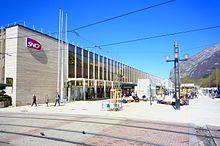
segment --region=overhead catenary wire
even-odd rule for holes
[[[126,16],[136,13],[146,10],[157,7],[170,3],[175,1],[177,0],[171,0],[167,1],[160,3],[149,6],[144,8],[129,12],[116,16],[109,18],[99,21],[89,24],[79,27],[75,29],[67,30],[68,33],[69,32],[74,33],[77,35],[75,36],[80,36],[78,32],[75,30],[78,30],[93,26],[99,24],[113,20]],[[35,34],[33,35],[27,35],[15,37],[9,37],[5,39],[8,39],[23,38],[28,37],[41,35],[39,34]],[[53,34],[58,34],[59,32],[55,31],[57,32],[51,32],[44,35],[47,35],[49,36]],[[67,31],[62,31],[62,32],[59,33],[64,33]]]
[[[187,30],[177,32],[162,34],[153,36],[140,38],[128,40],[117,42],[110,43],[106,44],[102,44],[98,46],[100,47],[104,47],[117,45],[129,43],[140,41],[142,41],[152,39],[158,38],[171,36],[176,35],[184,34],[189,33],[202,31],[207,30],[220,28],[220,25],[216,25],[216,26],[205,27],[203,28],[199,28]],[[94,48],[94,46],[89,46],[91,47],[85,47],[88,48]]]
[[[93,26],[99,24],[110,21],[126,16],[136,13],[150,9],[164,5],[175,1],[177,0],[170,0],[168,1],[167,1],[160,3],[148,6],[144,8],[129,12],[116,16],[106,19],[99,21],[86,25],[79,27],[75,29],[65,31],[61,31],[60,33],[70,32],[75,34],[75,35],[92,44],[96,44],[91,41],[90,41],[84,37],[81,36],[76,30],[77,30]],[[6,38],[6,39],[23,38],[34,36],[37,36],[41,34],[34,34],[32,35],[27,35],[23,36],[13,37]],[[59,32],[51,32],[53,33],[44,34],[49,36],[53,34],[58,34]],[[94,45],[93,49],[94,48],[102,49],[100,45]]]
[[[158,38],[171,36],[176,35],[185,34],[189,33],[202,31],[207,30],[213,29],[220,28],[220,25],[215,25],[217,26],[213,26],[201,28],[193,29],[182,31],[170,33],[163,34],[154,36],[147,37],[141,38],[130,40],[124,41],[113,43],[96,46],[86,47],[83,48],[89,48],[104,47],[110,46],[123,44],[127,43],[131,43],[134,42],[147,40],[151,39],[155,39]],[[51,50],[44,50],[47,51],[56,51],[53,49]],[[13,53],[7,53],[10,54],[14,54],[18,52],[12,52]],[[29,53],[27,52],[19,52],[20,53]]]
[[[157,38],[169,36],[192,32],[205,30],[210,29],[212,29],[220,27],[220,26],[211,26],[213,27],[202,28],[191,30],[184,31],[172,33],[165,34],[154,36],[147,37],[124,41],[113,43],[106,44],[102,45],[95,45],[91,47],[84,47],[87,48],[97,48],[102,49],[101,47],[111,46],[113,45],[117,45],[121,44],[134,42],[138,41],[142,41],[144,40]],[[129,15],[135,13],[151,8],[158,6],[160,6],[174,1],[176,0],[170,0],[172,1],[168,1],[154,5],[144,8],[134,11],[130,12],[120,15],[110,18],[100,21],[91,24],[99,24],[103,22],[107,22],[107,20],[109,21],[114,19]],[[91,44],[94,42],[92,42],[87,39],[83,37],[76,31],[75,30],[77,29],[71,29],[73,30],[69,30],[61,32],[61,33],[70,32],[77,34],[75,35],[91,43]],[[43,35],[41,34],[34,34],[32,35],[27,35],[15,37],[7,38],[5,39],[22,38],[28,37],[31,36]],[[90,24],[88,25],[87,25],[77,28],[78,30],[87,27],[92,26],[94,26]],[[52,32],[54,33],[49,33],[51,34],[55,34],[59,32]],[[43,34],[46,35],[48,34]],[[52,51],[54,51],[53,49]],[[26,53],[25,51],[24,53]]]
[[[207,47],[212,46],[220,43],[218,42],[214,42],[212,43],[208,43],[201,45],[197,46],[184,49],[181,49],[182,53],[183,52],[190,50],[194,50],[200,48],[198,49],[203,48],[205,49]]]
[[[129,15],[143,11],[153,8],[160,6],[176,1],[177,0],[171,0],[167,1],[160,3],[149,6],[148,6],[144,8],[129,12],[116,16],[109,18],[99,21],[85,25],[74,29],[74,30],[78,30],[82,29],[96,25],[110,21],[114,20],[115,19],[116,19]]]

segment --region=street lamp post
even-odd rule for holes
[[[151,84],[150,82],[150,96],[149,101],[150,99],[150,105],[152,105],[151,99],[152,97]]]
[[[115,74],[115,79],[114,79],[117,83],[117,89],[120,90],[123,88],[121,87],[122,85],[122,81],[124,77],[124,76],[119,74]]]
[[[184,55],[184,59],[180,59],[179,56],[179,46],[177,41],[175,41],[174,44],[174,59],[170,59],[170,58],[168,55],[166,58],[166,62],[174,62],[174,72],[175,88],[174,90],[175,94],[174,92],[175,104],[176,110],[180,110],[180,70],[179,63],[180,61],[184,61],[188,60],[188,55]]]

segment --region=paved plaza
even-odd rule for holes
[[[78,145],[117,145],[121,146],[126,145],[171,145],[175,146],[184,145],[220,145],[220,99],[212,99],[207,96],[199,95],[197,99],[193,99],[189,101],[189,105],[185,106],[181,106],[181,110],[175,110],[171,105],[157,104],[155,101],[151,106],[149,102],[135,102],[124,104],[122,111],[107,111],[102,108],[102,101],[78,101],[64,104],[54,107],[54,103],[50,103],[49,108],[44,104],[39,105],[36,107],[27,106],[17,107],[12,107],[0,109],[0,145],[33,145]]]

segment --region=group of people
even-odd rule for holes
[[[211,89],[209,90],[208,91],[209,98],[210,97],[213,99],[216,97],[220,96],[220,89],[219,92],[216,88],[216,90]]]
[[[60,107],[60,101],[61,99],[59,93],[58,95],[58,91],[55,97],[55,105],[53,106],[56,106],[58,104]],[[34,105],[37,106],[37,98],[35,94],[33,94],[32,101],[31,107],[32,106]],[[45,97],[45,102],[48,108],[49,104],[48,106],[49,102],[49,97],[47,94]]]

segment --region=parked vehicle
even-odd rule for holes
[[[220,98],[220,90],[218,90],[217,92],[216,90],[215,98]]]

